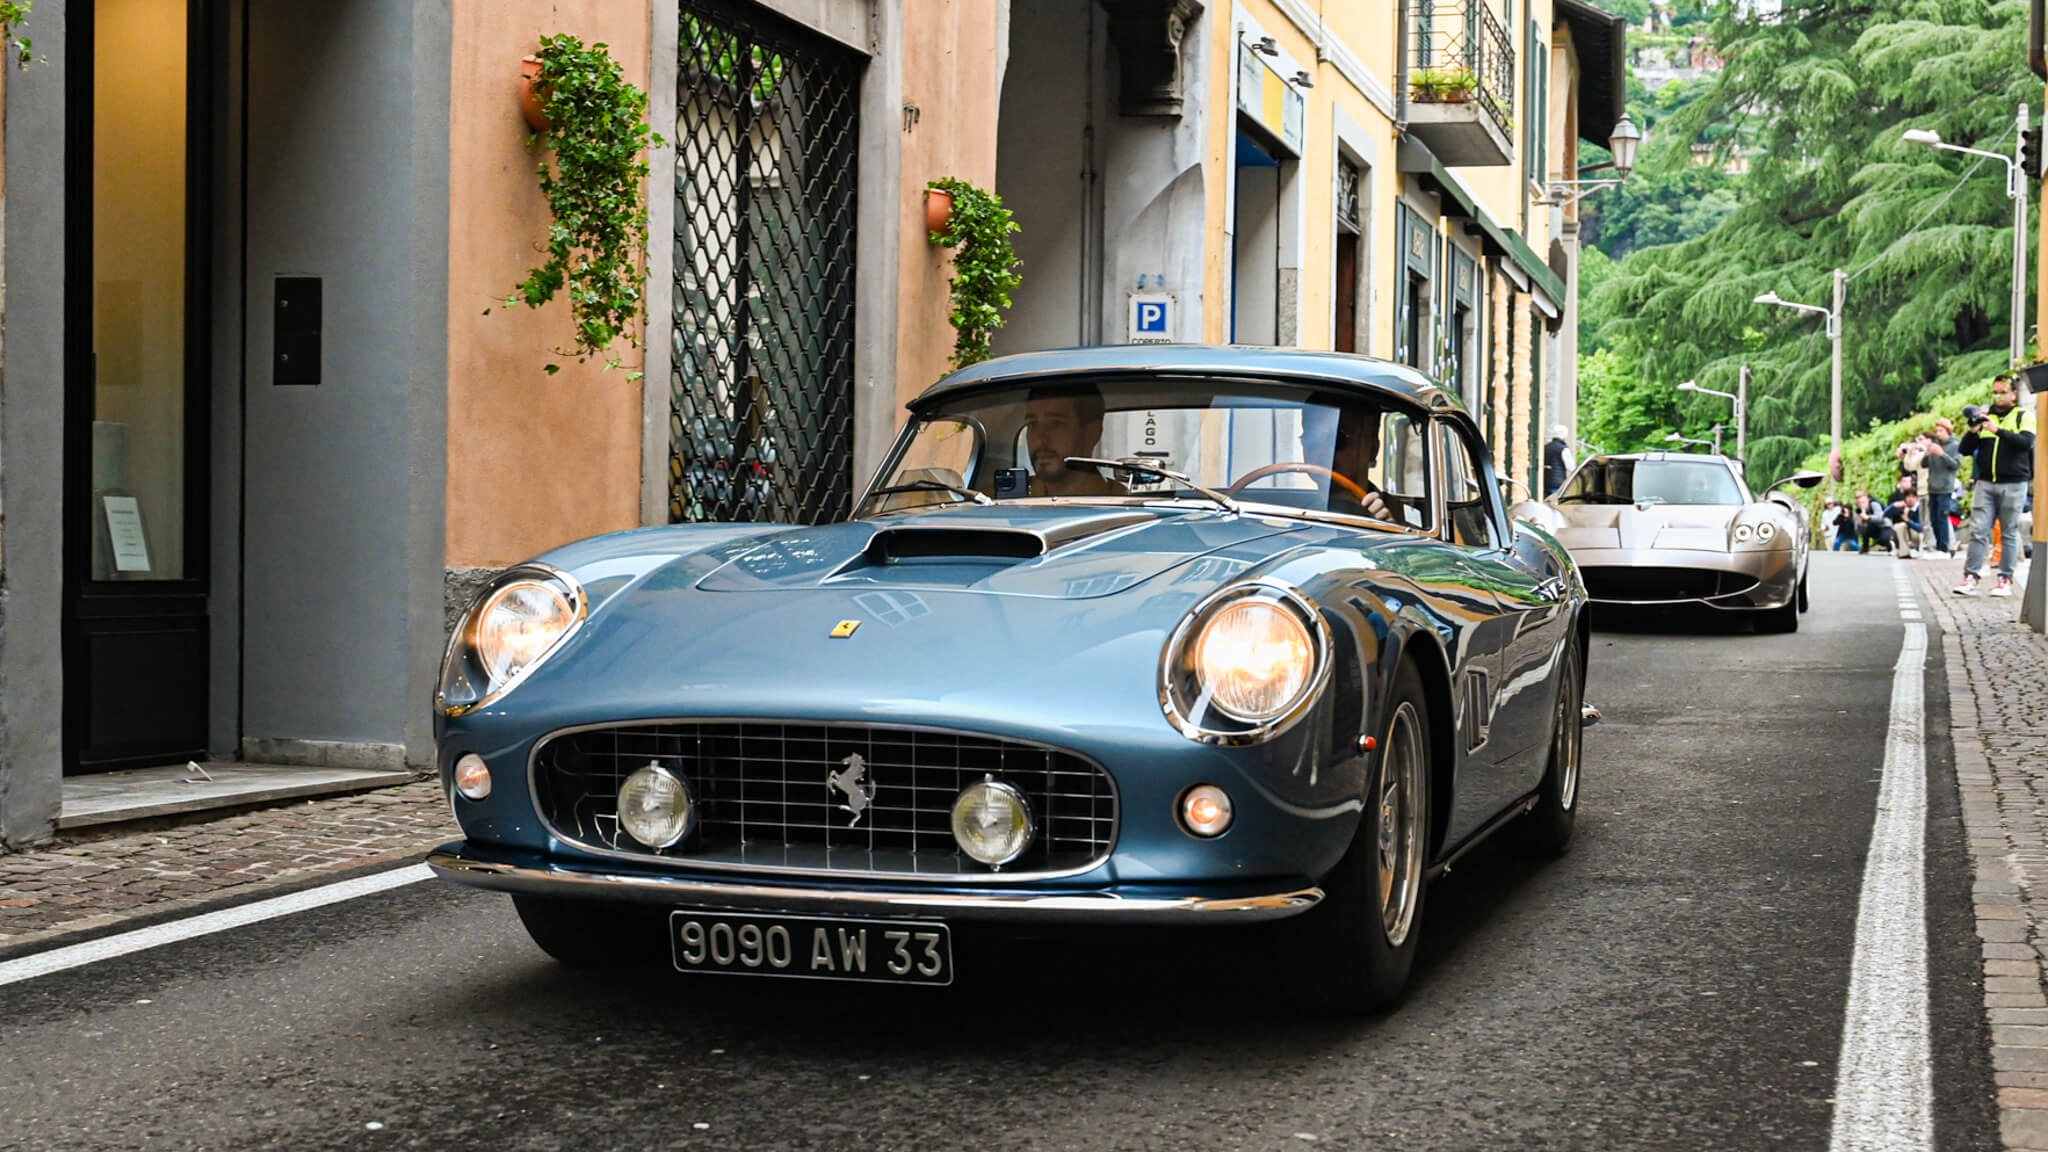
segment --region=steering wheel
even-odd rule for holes
[[[1243,488],[1255,481],[1274,474],[1293,472],[1306,473],[1323,477],[1348,491],[1361,505],[1366,501],[1368,493],[1361,485],[1327,467],[1305,462],[1282,461],[1260,466],[1248,472],[1223,490],[1224,495],[1235,498]]]

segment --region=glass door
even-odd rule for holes
[[[197,242],[199,173],[192,59],[197,5],[188,0],[99,0],[70,8],[71,97],[68,342],[68,436],[66,769],[84,771],[203,757],[207,735],[206,473],[203,245]]]

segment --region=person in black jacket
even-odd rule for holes
[[[1564,425],[1553,427],[1553,437],[1545,444],[1543,462],[1543,496],[1547,497],[1561,488],[1569,474],[1571,467],[1568,439],[1570,431]]]
[[[1971,520],[1965,579],[1953,590],[1957,595],[1977,596],[1994,522],[1999,523],[2003,539],[1997,584],[1988,593],[1994,596],[2012,595],[2012,576],[2021,551],[2019,521],[2032,476],[2033,431],[2024,429],[2024,412],[2017,409],[2016,381],[2010,372],[1993,381],[1991,406],[1983,409],[1971,404],[1962,410],[1968,428],[1958,443],[1961,453],[1973,461]]]

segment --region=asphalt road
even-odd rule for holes
[[[1015,943],[1000,957],[961,954],[962,982],[947,991],[561,970],[530,946],[503,898],[431,882],[0,988],[0,1148],[981,1148],[1822,1149],[1827,1145],[1858,898],[1901,636],[1888,557],[1817,556],[1813,611],[1799,634],[1773,637],[1667,619],[1598,630],[1588,692],[1607,720],[1588,734],[1579,837],[1569,857],[1541,865],[1483,848],[1432,889],[1414,992],[1397,1013],[1362,1022],[1328,1019],[1290,994],[1301,982],[1261,936],[1216,932]],[[1997,1146],[1967,873],[1947,747],[1929,745],[1928,903],[1937,1149]],[[1946,729],[1938,643],[1928,669],[1931,732]]]

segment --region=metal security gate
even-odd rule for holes
[[[847,515],[852,493],[854,269],[860,56],[740,0],[680,0],[675,235],[675,304],[670,429],[669,520],[815,522]]]

